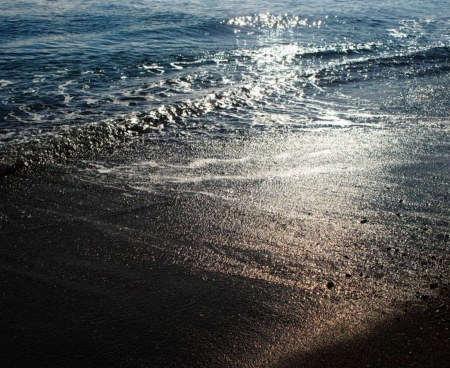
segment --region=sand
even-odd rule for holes
[[[0,306],[0,353],[5,366],[262,367],[450,367],[450,262],[449,251],[450,159],[449,124],[441,123],[411,127],[340,129],[216,141],[207,138],[181,142],[138,142],[116,152],[23,169],[0,177],[0,279],[2,298]]]

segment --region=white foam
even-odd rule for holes
[[[170,63],[170,65],[175,69],[179,69],[177,70],[183,69],[183,67],[179,65],[178,65],[175,63]]]
[[[91,105],[95,104],[99,101],[97,99],[89,98],[88,98],[85,100],[86,104]]]
[[[244,158],[230,159],[215,159],[217,158],[201,159],[195,160],[190,163],[187,165],[169,165],[170,167],[175,168],[186,168],[190,169],[195,168],[201,168],[206,167],[212,165],[225,164],[242,163],[250,160],[252,158],[250,157],[242,157]]]

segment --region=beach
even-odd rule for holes
[[[0,340],[0,367],[287,367],[415,367],[450,368],[450,122],[450,39],[448,1],[376,0],[369,3],[322,0],[306,3],[288,0],[159,1],[3,0],[0,4]]]
[[[59,161],[44,166],[32,165],[0,177],[0,210],[1,354],[5,366],[233,367],[448,367],[450,354],[449,161],[448,121],[438,119],[412,127],[406,123],[387,129],[370,127],[312,130],[294,134],[273,133],[219,140],[206,138],[178,141],[135,140],[117,150]]]

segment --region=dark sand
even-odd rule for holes
[[[2,366],[65,367],[69,366],[140,367],[450,367],[450,215],[450,144],[448,123],[407,128],[336,130],[222,142],[206,140],[193,143],[137,143],[123,152],[4,175],[0,180],[0,354]]]

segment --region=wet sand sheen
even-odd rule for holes
[[[153,143],[152,149],[135,144],[120,156],[91,159],[75,164],[57,165],[38,172],[29,171],[2,177],[1,199],[0,258],[3,298],[1,314],[3,359],[12,367],[32,363],[36,366],[86,365],[91,366],[240,366],[244,367],[269,366],[413,366],[446,367],[450,344],[448,224],[449,186],[447,124],[417,128],[336,130],[223,142],[203,140],[185,144]]]

